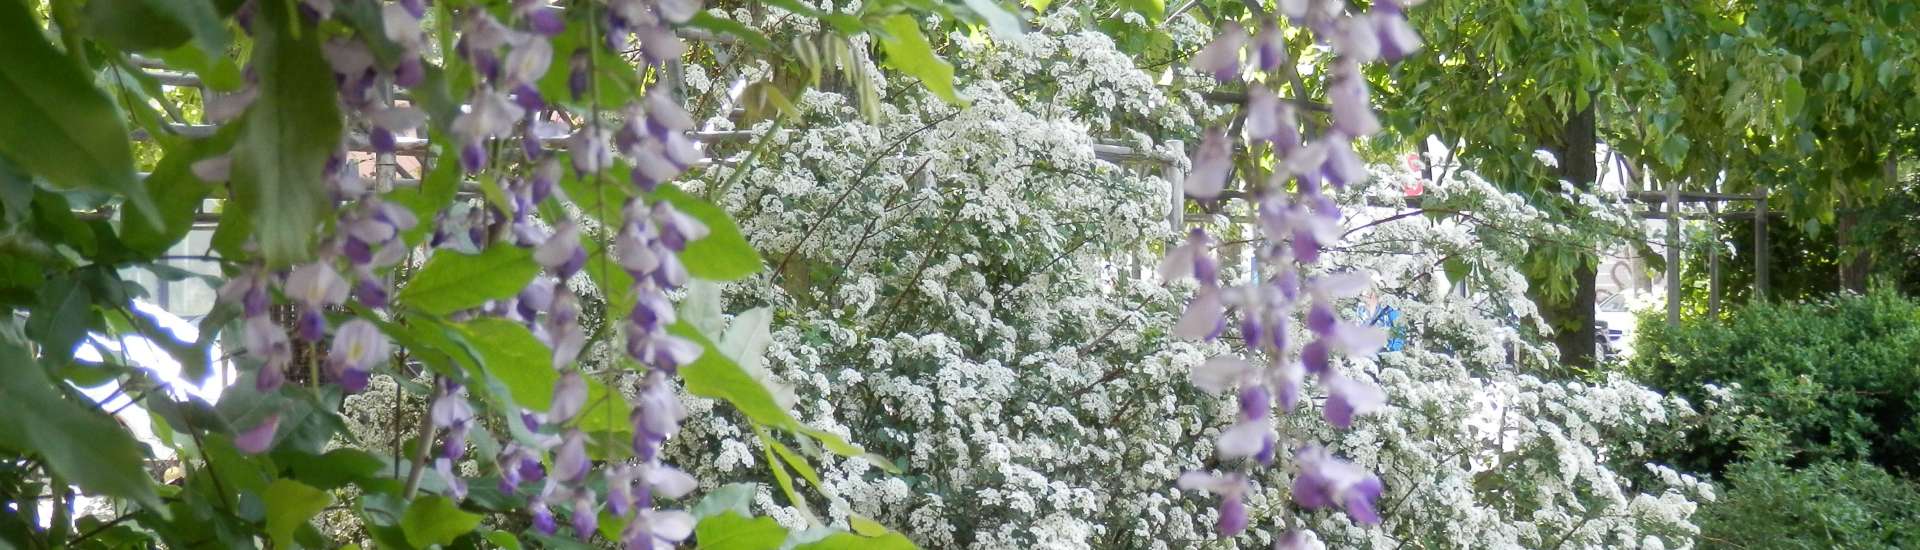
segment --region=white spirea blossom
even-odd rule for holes
[[[689,417],[669,453],[708,486],[750,478],[763,482],[753,508],[793,528],[817,520],[842,527],[852,515],[874,518],[929,548],[1192,548],[1211,538],[1216,514],[1208,497],[1174,488],[1173,479],[1206,463],[1233,407],[1190,386],[1189,372],[1226,347],[1175,342],[1167,333],[1189,288],[1162,286],[1150,268],[1176,233],[1165,225],[1168,186],[1157,165],[1121,165],[1097,158],[1094,143],[1118,143],[1181,158],[1197,141],[1197,127],[1225,112],[1202,101],[1200,76],[1186,68],[1144,67],[1100,33],[1079,30],[1083,13],[1055,6],[1019,38],[941,37],[969,107],[959,110],[914,87],[889,86],[868,59],[865,74],[891,96],[871,121],[849,96],[815,90],[792,99],[801,116],[770,136],[759,160],[741,167],[715,166],[688,184],[727,208],[776,274],[728,288],[728,311],[771,305],[778,310],[765,360],[770,376],[796,389],[800,421],[839,434],[900,465],[907,474],[889,475],[867,460],[821,453],[814,463],[822,486],[799,488],[809,501],[804,512],[773,487],[762,444],[731,409],[689,397]],[[1689,546],[1695,502],[1713,494],[1704,482],[1646,466],[1634,440],[1693,415],[1688,406],[1615,377],[1587,384],[1538,375],[1557,361],[1518,265],[1531,234],[1572,238],[1579,233],[1469,173],[1426,184],[1427,204],[1472,214],[1437,220],[1417,215],[1368,226],[1398,211],[1366,204],[1397,204],[1413,174],[1378,167],[1369,183],[1341,196],[1351,232],[1322,263],[1378,273],[1379,303],[1399,309],[1404,349],[1340,367],[1379,381],[1392,401],[1388,412],[1361,419],[1333,450],[1383,477],[1382,527],[1362,530],[1335,513],[1303,516],[1327,547],[1569,548]],[[765,66],[741,64],[689,72],[710,83],[688,91],[723,106],[729,83],[766,75]],[[1283,431],[1327,441],[1321,396],[1310,396]],[[1257,512],[1287,503],[1285,472],[1266,472],[1246,501]],[[807,18],[731,13],[772,36],[809,31]],[[1213,31],[1181,16],[1165,23],[1178,51],[1197,49]],[[1470,294],[1455,293],[1439,265],[1453,257],[1472,265]],[[1603,223],[1617,214],[1617,197],[1574,196]],[[1269,546],[1281,528],[1256,524],[1235,541],[1245,547]],[[1221,278],[1248,278],[1245,261],[1221,265]]]

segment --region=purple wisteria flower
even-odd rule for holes
[[[1334,457],[1323,448],[1311,446],[1297,452],[1295,458],[1300,470],[1292,486],[1293,499],[1297,504],[1310,509],[1340,507],[1356,522],[1363,524],[1376,524],[1381,521],[1373,505],[1385,489],[1379,478],[1358,466]]]
[[[236,435],[233,444],[242,452],[246,454],[258,454],[264,452],[270,448],[274,440],[278,425],[281,419],[278,413],[268,415],[255,426]]]
[[[676,548],[692,534],[695,524],[693,516],[685,511],[648,508],[636,511],[633,518],[622,532],[622,542],[628,550],[651,549],[665,550]]]
[[[324,315],[324,308],[338,306],[344,303],[349,289],[347,284],[328,262],[322,261],[304,265],[293,270],[288,276],[283,288],[288,297],[300,307],[296,335],[304,341],[317,342],[325,335],[328,323]]]
[[[586,404],[587,394],[587,388],[584,378],[576,371],[566,371],[555,385],[554,393],[547,417],[550,422],[561,423],[569,421],[581,412]]]
[[[1243,495],[1249,490],[1246,478],[1239,474],[1214,474],[1202,472],[1188,472],[1179,478],[1177,486],[1184,490],[1196,490],[1218,495],[1221,501],[1216,529],[1223,536],[1234,536],[1245,530],[1249,521]]]
[[[1216,39],[1194,55],[1192,62],[1194,68],[1222,83],[1236,80],[1239,76],[1241,55],[1248,41],[1247,33],[1238,23],[1229,22],[1224,25]]]
[[[1368,178],[1368,168],[1355,149],[1356,143],[1381,130],[1361,63],[1402,58],[1420,48],[1420,39],[1405,19],[1403,1],[1381,0],[1368,12],[1337,2],[1280,0],[1275,14],[1254,13],[1260,31],[1251,38],[1239,22],[1224,22],[1217,38],[1192,57],[1194,69],[1224,83],[1248,77],[1242,136],[1229,136],[1218,127],[1205,131],[1182,187],[1187,195],[1205,204],[1232,196],[1250,201],[1260,239],[1254,245],[1254,278],[1242,283],[1219,280],[1213,240],[1201,229],[1193,229],[1179,245],[1171,247],[1159,271],[1168,283],[1192,277],[1199,285],[1173,329],[1175,337],[1213,341],[1234,325],[1244,349],[1207,360],[1193,369],[1190,380],[1199,388],[1217,394],[1233,393],[1237,403],[1236,421],[1218,434],[1215,447],[1222,466],[1273,465],[1282,436],[1275,432],[1274,410],[1290,414],[1303,400],[1309,379],[1326,394],[1322,417],[1336,429],[1350,429],[1359,417],[1385,409],[1387,394],[1370,379],[1344,371],[1341,357],[1361,359],[1376,353],[1388,340],[1384,330],[1339,319],[1339,307],[1371,285],[1368,274],[1335,271],[1321,261],[1321,253],[1342,236],[1341,212],[1332,195]],[[1385,489],[1378,477],[1316,445],[1307,444],[1292,451],[1293,502],[1307,509],[1339,508],[1359,524],[1379,523],[1374,504]],[[1307,29],[1334,54],[1325,77],[1328,121],[1303,134],[1298,111],[1270,87],[1300,76],[1286,66],[1291,62],[1281,16],[1287,24]],[[1250,523],[1243,497],[1261,479],[1231,470],[1227,473],[1189,472],[1179,479],[1180,488],[1208,492],[1220,497],[1218,530],[1224,537],[1241,533]],[[1272,169],[1261,182],[1250,176],[1245,194],[1225,193],[1238,154],[1245,151],[1253,166]],[[1290,529],[1275,548],[1303,548],[1318,543],[1307,532]],[[1302,345],[1294,342],[1302,328],[1307,337]]]
[[[387,359],[390,344],[387,338],[374,324],[363,319],[353,319],[343,324],[335,336],[329,354],[327,364],[330,374],[348,393],[357,393],[365,388],[373,366]]]
[[[535,248],[534,257],[536,262],[553,273],[562,281],[572,277],[583,267],[587,259],[585,251],[581,244],[578,228],[572,221],[563,221],[555,228],[554,233]]]

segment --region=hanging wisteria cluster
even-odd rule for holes
[[[593,81],[594,48],[643,53],[643,72],[679,57],[685,48],[671,29],[700,11],[697,1],[615,0],[605,5],[581,3],[573,24],[592,24],[599,39],[565,53],[569,99],[592,108],[583,114],[552,107],[537,87],[556,56],[552,38],[567,30],[569,15],[542,0],[516,0],[505,21],[479,7],[451,10],[454,52],[477,82],[450,128],[449,156],[466,176],[497,189],[506,200],[479,206],[457,201],[436,214],[429,249],[451,254],[504,246],[525,248],[544,271],[515,296],[457,316],[488,316],[520,323],[549,348],[557,379],[547,411],[522,410],[511,420],[532,435],[509,442],[492,459],[502,493],[524,496],[535,530],[552,535],[560,529],[554,510],[565,508],[573,535],[585,541],[596,533],[602,508],[625,523],[619,541],[629,548],[669,548],[690,537],[695,520],[687,512],[662,508],[660,500],[680,498],[696,488],[693,477],[661,461],[661,449],[686,415],[674,391],[674,374],[702,354],[702,345],[667,332],[676,315],[666,293],[687,283],[689,273],[678,257],[688,244],[709,234],[707,226],[664,201],[641,199],[703,158],[687,134],[695,124],[671,92],[657,86],[631,105],[601,106]],[[342,308],[351,300],[378,318],[387,316],[392,269],[406,261],[411,248],[401,236],[418,224],[412,212],[385,200],[391,181],[366,182],[350,162],[345,139],[324,167],[327,190],[340,215],[308,262],[285,270],[251,266],[221,288],[222,300],[242,310],[247,355],[258,362],[257,390],[271,393],[283,384],[294,361],[294,342],[269,313],[276,287],[298,314],[292,337],[326,352],[324,378],[350,394],[364,389],[373,370],[389,360],[390,342],[373,318],[357,318]],[[590,405],[588,376],[577,363],[589,336],[580,323],[580,299],[567,283],[587,265],[582,226],[572,220],[535,219],[544,202],[564,197],[558,186],[566,163],[582,182],[635,186],[606,250],[631,280],[632,308],[622,323],[626,354],[645,368],[630,415],[633,461],[606,463],[596,471],[580,421]],[[335,35],[321,45],[343,108],[365,128],[365,143],[385,164],[398,149],[403,135],[425,126],[427,116],[419,107],[394,105],[384,91],[389,85],[412,89],[425,84],[422,21],[429,7],[420,0],[403,0],[381,6],[383,39],[401,49],[395,62],[381,64],[367,35]],[[433,448],[433,469],[455,501],[465,499],[468,487],[458,468],[469,447],[467,436],[478,420],[463,382],[443,374],[435,383],[427,421],[440,442]],[[249,87],[208,101],[210,122],[240,117],[259,94],[249,72]],[[235,445],[251,454],[271,449],[279,419],[275,414],[240,434]],[[333,16],[331,0],[301,0],[298,19],[308,28]],[[194,174],[209,181],[225,181],[230,161],[225,156],[193,165]],[[626,181],[609,173],[618,155],[632,163]],[[256,26],[255,3],[242,7],[242,27]],[[568,161],[548,146],[564,145]]]
[[[1238,23],[1227,23],[1216,40],[1195,55],[1193,67],[1223,83],[1245,82],[1244,141],[1217,128],[1208,131],[1193,158],[1192,170],[1183,184],[1186,194],[1205,204],[1224,198],[1240,153],[1253,160],[1271,152],[1272,171],[1253,178],[1242,196],[1252,204],[1260,240],[1255,243],[1255,279],[1243,284],[1225,284],[1219,279],[1213,239],[1198,227],[1165,257],[1160,274],[1168,281],[1193,277],[1201,286],[1174,330],[1180,338],[1216,340],[1233,324],[1245,347],[1240,353],[1213,358],[1194,370],[1193,383],[1214,393],[1237,391],[1239,422],[1221,432],[1216,445],[1219,460],[1230,470],[1247,461],[1270,468],[1283,449],[1291,448],[1292,502],[1308,509],[1339,508],[1357,523],[1374,525],[1381,521],[1374,504],[1385,489],[1379,477],[1312,442],[1287,440],[1275,431],[1273,413],[1288,414],[1301,402],[1309,375],[1325,393],[1324,420],[1343,430],[1357,417],[1384,408],[1387,396],[1374,382],[1345,377],[1336,366],[1339,357],[1368,358],[1387,342],[1385,330],[1339,320],[1334,301],[1358,295],[1371,283],[1369,273],[1333,272],[1318,264],[1321,251],[1341,237],[1341,212],[1329,194],[1364,180],[1369,173],[1352,146],[1381,128],[1370,106],[1362,64],[1376,61],[1393,62],[1419,49],[1420,41],[1396,0],[1379,0],[1367,11],[1351,9],[1341,0],[1282,0],[1278,14],[1255,14],[1263,22],[1252,36]],[[1330,106],[1328,124],[1299,124],[1305,94],[1280,19],[1311,34],[1335,56],[1324,85]],[[1251,490],[1248,471],[1194,472],[1181,476],[1179,486],[1213,493],[1220,499],[1217,529],[1224,536],[1237,535],[1250,523],[1244,497]],[[1276,542],[1276,548],[1304,547],[1312,537],[1283,517],[1281,527],[1295,526]],[[1298,344],[1291,325],[1303,309],[1307,341]],[[1273,89],[1290,81],[1296,101],[1283,101]]]

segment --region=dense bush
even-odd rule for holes
[[[1867,463],[1824,463],[1796,470],[1765,463],[1742,463],[1729,468],[1728,477],[1731,487],[1716,505],[1703,507],[1697,517],[1701,530],[1700,542],[1703,548],[1769,549],[1774,548],[1920,548],[1920,487]]]
[[[1846,295],[1806,304],[1762,304],[1741,309],[1725,322],[1690,321],[1673,330],[1660,323],[1644,324],[1638,354],[1630,368],[1649,385],[1682,396],[1695,403],[1709,402],[1708,429],[1692,434],[1686,448],[1674,452],[1672,459],[1683,470],[1723,472],[1738,458],[1778,459],[1788,466],[1803,466],[1818,462],[1864,460],[1905,475],[1920,473],[1920,429],[1914,426],[1920,406],[1920,302],[1883,290],[1865,295]]]

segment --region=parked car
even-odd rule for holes
[[[1632,354],[1632,340],[1637,324],[1637,319],[1630,306],[1627,293],[1613,293],[1600,295],[1596,308],[1595,336],[1598,346],[1598,352],[1603,360],[1617,356],[1626,356]]]

